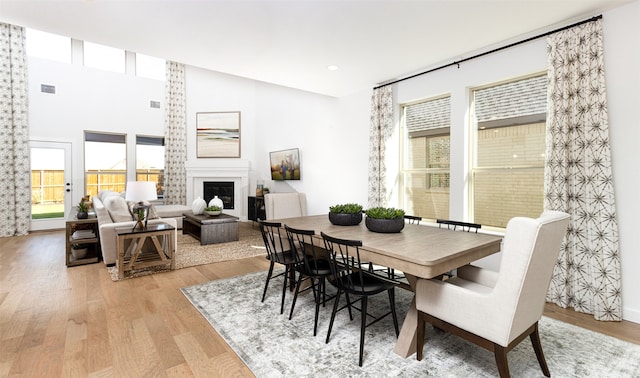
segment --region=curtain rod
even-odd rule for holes
[[[375,90],[386,86],[391,85],[426,74],[442,69],[457,65],[459,68],[459,64],[464,62],[490,54],[525,43],[568,29],[590,22],[592,22],[602,18],[602,15],[598,15],[586,20],[585,20],[550,31],[516,42],[485,52],[447,64],[422,72],[414,74],[410,76],[399,79],[383,84],[381,84],[373,88]]]

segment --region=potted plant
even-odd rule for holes
[[[210,216],[214,216],[219,215],[222,211],[222,207],[215,205],[205,208],[204,212],[208,215]]]
[[[329,211],[329,219],[332,224],[337,225],[346,226],[357,225],[361,222],[362,218],[362,211],[363,209],[361,205],[354,203],[347,203],[345,204],[341,204],[330,206]]]
[[[403,229],[405,224],[404,219],[405,211],[400,209],[383,207],[375,207],[369,209],[365,212],[367,216],[365,220],[365,225],[370,231],[382,233],[395,233],[399,232]]]
[[[83,200],[77,204],[77,219],[87,219],[88,217],[88,208],[87,203]]]

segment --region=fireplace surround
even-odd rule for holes
[[[250,164],[248,160],[240,159],[199,159],[185,161],[186,179],[186,193],[187,205],[191,205],[195,199],[199,197],[205,199],[204,186],[204,182],[229,182],[233,183],[233,208],[228,208],[225,206],[224,213],[238,217],[243,220],[246,220],[246,200],[248,193]]]

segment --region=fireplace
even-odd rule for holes
[[[248,160],[244,159],[199,159],[185,161],[186,177],[186,203],[191,204],[198,197],[205,199],[218,195],[222,199],[219,194],[213,194],[205,195],[203,190],[205,182],[231,182],[234,184],[232,204],[225,204],[225,213],[246,220],[246,204],[249,191],[249,178],[250,164]],[[255,194],[255,188],[251,191]]]
[[[235,193],[234,182],[230,181],[204,181],[203,184],[203,198],[207,203],[216,196],[223,201],[223,206],[225,210],[235,208]]]

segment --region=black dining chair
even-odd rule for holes
[[[289,243],[296,251],[295,255],[299,257],[301,261],[294,267],[298,272],[298,276],[294,296],[291,307],[289,319],[292,319],[297,299],[299,294],[307,290],[312,290],[314,295],[315,305],[315,314],[313,335],[317,336],[317,329],[320,304],[325,305],[326,301],[334,297],[327,297],[326,290],[326,279],[332,275],[331,271],[329,257],[324,249],[314,243],[314,239],[315,231],[295,229],[285,225],[285,229],[288,237]],[[310,281],[310,285],[301,290],[302,284],[306,280]]]
[[[360,249],[362,242],[358,240],[348,240],[335,238],[321,232],[325,247],[329,254],[333,279],[329,282],[337,288],[338,292],[335,299],[328,331],[326,341],[329,342],[334,321],[337,312],[345,308],[349,309],[351,315],[351,308],[361,311],[361,319],[359,361],[359,366],[363,365],[363,359],[365,332],[365,328],[392,314],[396,337],[399,333],[398,322],[395,307],[395,288],[398,283],[388,278],[370,271],[362,265],[360,257]],[[367,303],[368,297],[387,291],[390,304],[390,311],[376,317],[367,313]],[[347,299],[347,305],[339,308],[339,300],[343,292]],[[373,317],[372,321],[367,324],[368,317]],[[354,306],[359,300],[360,308]],[[352,296],[356,298],[354,302]]]
[[[474,223],[470,223],[458,221],[441,219],[437,219],[436,221],[440,228],[444,225],[446,225],[448,229],[455,230],[459,229],[463,231],[469,232],[473,231],[476,233],[482,227],[481,224]]]
[[[405,213],[404,217],[405,221],[410,224],[420,224],[420,222],[422,219],[422,217],[418,216],[410,215],[406,215]]]
[[[296,249],[291,247],[288,239],[284,231],[281,227],[281,223],[261,221],[258,221],[267,253],[266,258],[270,261],[270,265],[266,280],[262,298],[262,302],[264,302],[270,280],[277,277],[282,276],[283,280],[281,307],[281,314],[283,314],[284,308],[285,296],[288,284],[293,288],[295,283],[295,266],[300,263],[300,259],[296,254]],[[285,271],[274,276],[273,271],[276,263],[285,266]]]

